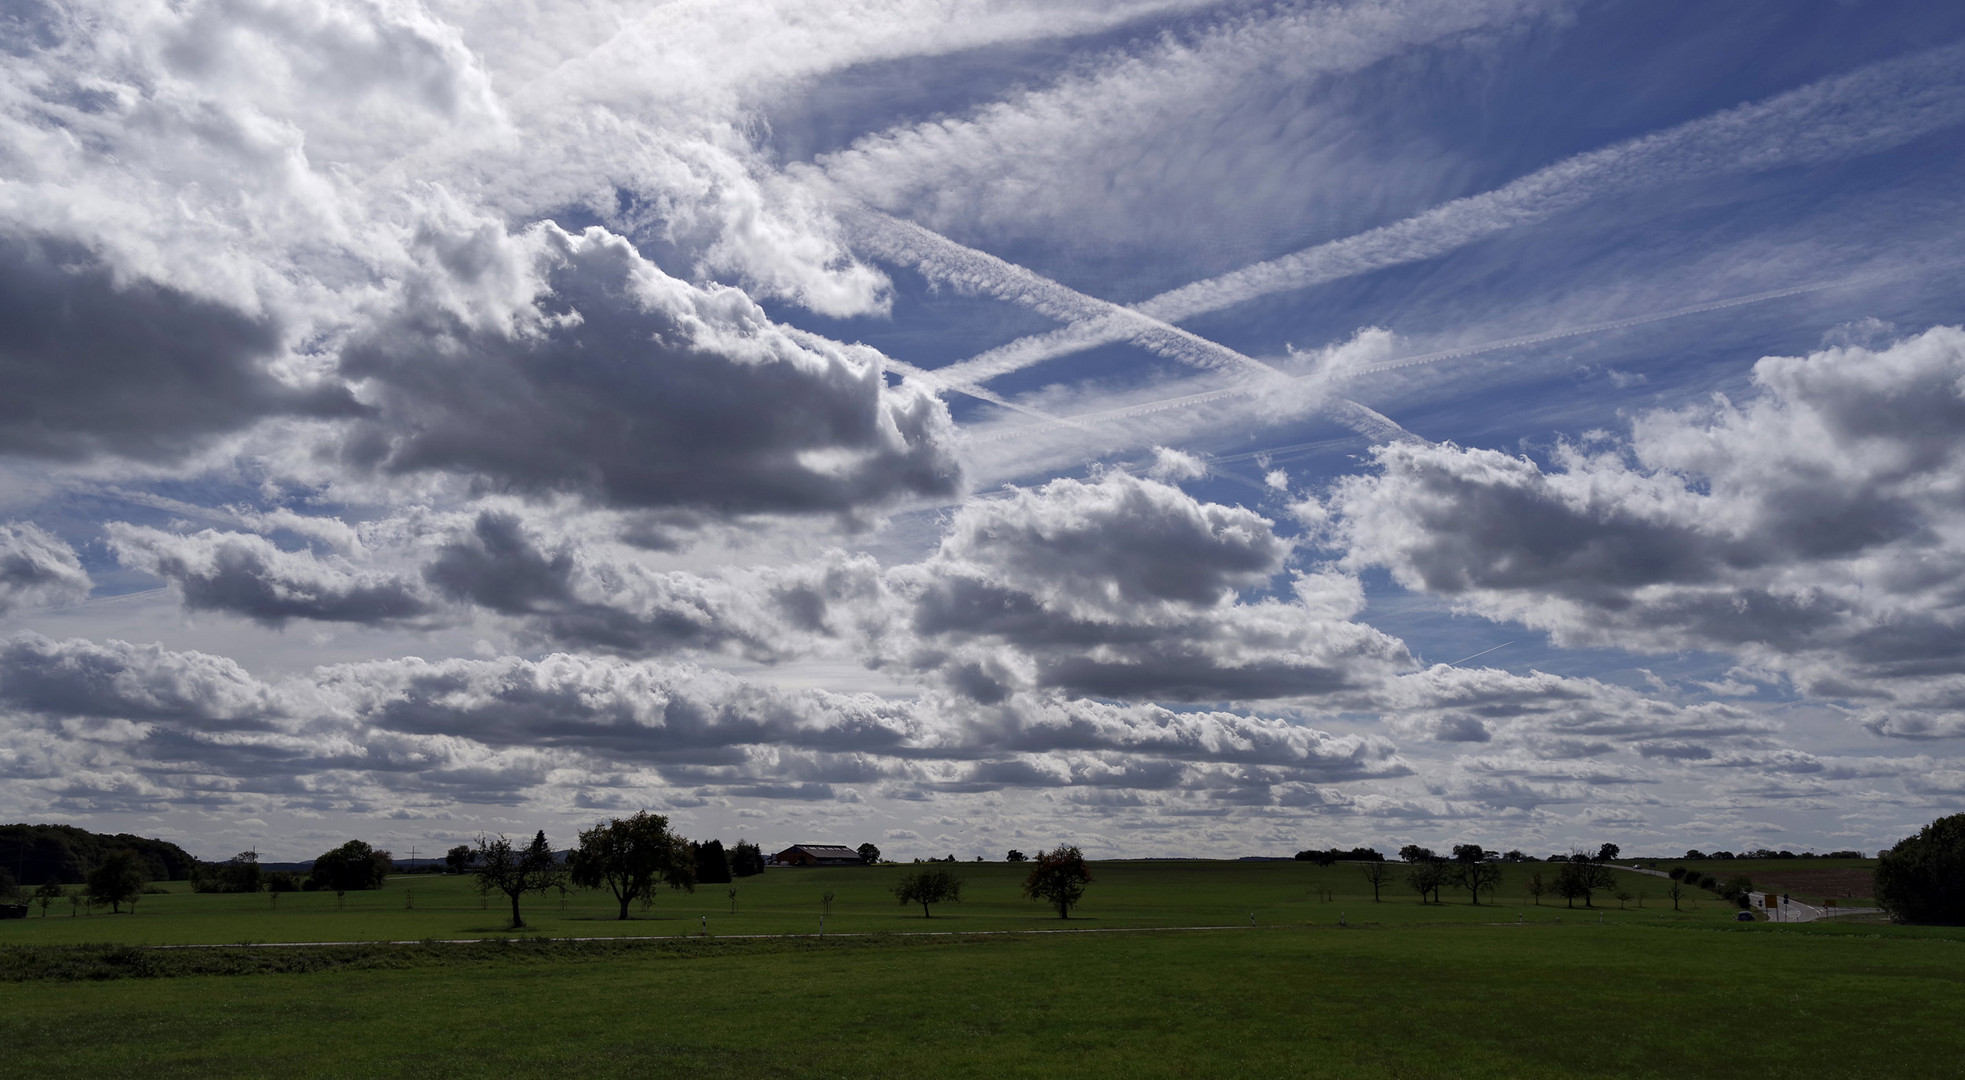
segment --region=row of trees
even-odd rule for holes
[[[1025,898],[1041,901],[1055,908],[1060,918],[1069,919],[1069,910],[1080,902],[1093,877],[1080,849],[1071,845],[1061,845],[1053,850],[1039,853],[1021,888]],[[920,904],[925,917],[932,917],[931,905],[944,902],[959,902],[964,881],[950,869],[919,870],[903,876],[890,889],[901,905]],[[1012,851],[1010,862],[1030,861],[1022,852]]]
[[[1502,864],[1507,857],[1476,844],[1455,845],[1449,854],[1443,855],[1418,845],[1407,845],[1399,850],[1406,885],[1418,894],[1422,903],[1440,902],[1442,889],[1466,889],[1472,904],[1480,905],[1483,892],[1491,897],[1502,881]],[[1538,902],[1546,891],[1565,898],[1573,908],[1576,899],[1582,899],[1586,907],[1593,906],[1594,892],[1615,886],[1614,874],[1605,863],[1616,855],[1616,845],[1606,845],[1595,855],[1576,851],[1559,863],[1553,885],[1544,885],[1540,872],[1532,874],[1528,889]],[[1391,864],[1382,861],[1361,861],[1361,872],[1374,891],[1374,901],[1382,902],[1382,889],[1392,881],[1395,872]]]
[[[642,811],[627,819],[614,819],[582,831],[564,863],[557,859],[542,829],[527,846],[519,847],[505,837],[479,837],[475,848],[455,848],[446,858],[454,868],[475,874],[481,892],[501,892],[510,900],[512,928],[524,927],[519,901],[526,894],[565,889],[568,885],[609,891],[618,904],[618,919],[628,919],[634,902],[649,903],[662,887],[693,892],[697,884],[724,883],[764,871],[764,856],[759,845],[741,839],[728,853],[718,839],[694,843],[670,831],[668,817]]]

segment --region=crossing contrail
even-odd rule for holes
[[[1153,325],[1173,324],[1264,296],[1434,258],[1510,230],[1542,222],[1604,196],[1733,172],[1758,171],[1879,152],[1965,120],[1965,44],[1952,44],[1904,58],[1886,61],[1618,144],[1571,157],[1491,191],[1453,201],[1401,221],[1168,291],[1132,307],[1070,318],[1067,327],[1007,343],[941,369],[951,379],[977,384],[1051,359],[1110,343],[1135,339],[1142,315]]]
[[[1127,308],[1079,292],[1018,265],[960,244],[923,227],[862,206],[849,206],[838,213],[861,249],[874,256],[914,267],[932,280],[1013,302],[1058,318],[1115,319],[1128,325],[1128,338],[1155,353],[1204,370],[1236,370],[1259,376],[1255,383],[1276,386],[1300,385],[1294,377],[1268,364],[1213,341]],[[1415,440],[1419,438],[1384,415],[1353,401],[1334,400],[1317,404],[1333,418],[1376,441]],[[922,372],[929,382],[989,400],[976,381],[951,366]],[[1060,417],[1052,422],[1077,425],[1078,421]]]
[[[1601,333],[1869,282],[1885,280],[1940,269],[1954,268],[1957,264],[1943,264],[1937,267],[1923,266],[1892,273],[1879,273],[1722,298],[1657,312],[1584,325],[1561,328],[1421,354],[1408,355],[1336,372],[1317,372],[1287,376],[1297,382],[1321,380],[1344,381],[1372,374],[1458,359],[1596,333]],[[1274,384],[1252,382],[1092,412],[1073,414],[1068,418],[1075,426],[1089,427],[1164,411],[1187,408],[1228,399],[1256,396],[1274,390]],[[1020,437],[1044,428],[1039,425],[971,435],[978,442],[993,442]]]

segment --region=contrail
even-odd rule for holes
[[[860,248],[877,257],[913,266],[930,278],[971,292],[1001,298],[1061,319],[1113,319],[1128,326],[1127,338],[1156,353],[1200,369],[1228,369],[1254,373],[1267,385],[1294,385],[1296,380],[1285,372],[1216,342],[1113,303],[1083,294],[1016,264],[960,244],[923,227],[856,204],[838,212]],[[1354,401],[1325,402],[1324,409],[1334,418],[1377,442],[1419,439],[1387,417]],[[974,381],[951,366],[922,372],[928,380],[989,400]],[[1056,423],[1078,423],[1060,417]]]
[[[1117,341],[1133,340],[1138,314],[1160,323],[1175,323],[1261,297],[1436,257],[1513,229],[1540,223],[1603,196],[1732,172],[1759,171],[1880,151],[1965,121],[1965,44],[1952,44],[1900,59],[1887,61],[1565,160],[1493,190],[1449,202],[1408,219],[1165,292],[1128,309],[1079,319],[1057,331],[1025,337],[940,369],[953,379],[977,384],[1046,360]]]
[[[1913,271],[1867,275],[1719,299],[1653,313],[1573,327],[1562,328],[1428,353],[1408,355],[1337,372],[1317,372],[1288,376],[1298,382],[1324,379],[1342,381],[1372,374],[1641,325],[1853,285],[1905,276]],[[1083,427],[1273,391],[1274,385],[1253,383],[1237,385],[1094,412],[1073,414],[1068,418],[1074,425]],[[1018,437],[1043,429],[1043,425],[970,436],[978,442],[994,442]],[[1950,268],[1958,264],[1917,267],[1916,272]]]
[[[1567,338],[1628,328],[1692,315],[1902,276],[1902,272],[1859,276],[1830,282],[1743,295],[1654,313],[1576,327],[1552,330],[1488,343],[1404,357],[1368,364],[1342,372],[1339,377],[1348,378],[1553,341]],[[1948,267],[1921,267],[1925,271]]]
[[[1512,640],[1490,648],[1462,658],[1451,663],[1445,666],[1452,667],[1456,667],[1460,664],[1498,650],[1514,643]]]
[[[963,245],[916,224],[860,205],[841,210],[839,217],[853,232],[857,247],[877,257],[913,266],[927,277],[969,293],[991,296],[1027,307],[1065,322],[1078,323],[1093,320],[1110,320],[1124,328],[1123,336],[1162,356],[1202,369],[1237,369],[1279,377],[1288,376],[1268,364],[1124,306],[1086,295],[1019,265]],[[978,383],[956,364],[934,370],[934,374],[955,387]]]

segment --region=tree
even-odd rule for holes
[[[1673,877],[1666,888],[1666,894],[1672,901],[1675,912],[1680,910],[1680,902],[1688,893],[1687,885],[1681,880]]]
[[[1061,845],[1051,851],[1039,851],[1022,887],[1025,898],[1042,901],[1056,908],[1061,919],[1068,919],[1070,909],[1079,903],[1093,876],[1079,848],[1074,845]]]
[[[64,887],[58,882],[50,880],[37,888],[32,895],[32,899],[40,904],[42,917],[46,917],[49,906],[56,900],[60,899],[66,895]]]
[[[567,880],[567,868],[556,860],[542,829],[525,848],[515,848],[503,834],[493,841],[480,835],[475,849],[476,865],[474,872],[480,892],[501,891],[510,898],[512,909],[511,930],[525,927],[520,911],[520,897],[528,892],[543,892],[562,887]]]
[[[351,840],[339,847],[323,854],[315,860],[310,875],[317,888],[340,892],[379,889],[392,866],[392,857],[389,851],[375,849],[361,840]]]
[[[1572,909],[1574,899],[1580,897],[1585,900],[1586,907],[1593,907],[1592,894],[1596,889],[1613,887],[1616,882],[1614,873],[1608,868],[1596,862],[1586,853],[1578,852],[1572,854],[1569,860],[1560,865],[1555,885],[1556,893],[1564,897]]]
[[[134,851],[124,850],[112,854],[87,876],[86,883],[87,894],[92,903],[108,903],[112,908],[112,913],[120,913],[121,904],[134,902],[146,882]]]
[[[941,902],[959,902],[963,881],[951,871],[944,869],[920,871],[903,876],[891,889],[901,905],[918,903],[923,907],[924,917],[932,917],[929,905]]]
[[[1608,863],[1618,858],[1621,848],[1615,843],[1606,843],[1601,845],[1595,859],[1598,863]]]
[[[1361,864],[1361,872],[1373,889],[1374,895],[1374,902],[1380,902],[1380,891],[1383,886],[1390,878],[1391,870],[1390,864],[1380,861],[1372,861]]]
[[[567,868],[572,883],[583,888],[607,888],[619,903],[619,920],[629,919],[629,905],[639,898],[650,896],[660,884],[693,892],[695,883],[695,862],[686,841],[670,832],[667,817],[642,811],[627,819],[614,819],[581,832],[575,849],[568,855]]]
[[[461,844],[448,849],[444,861],[449,872],[455,874],[462,874],[469,871],[475,862],[475,853],[470,846]]]
[[[731,866],[723,845],[717,838],[691,846],[694,862],[695,882],[709,884],[726,884],[732,881]]]
[[[1439,890],[1446,881],[1447,871],[1444,862],[1436,858],[1408,862],[1406,877],[1406,883],[1420,895],[1422,904],[1426,903],[1429,895],[1437,902]]]
[[[0,903],[14,903],[19,892],[19,884],[12,874],[0,868]]]
[[[1535,904],[1539,907],[1541,898],[1548,890],[1538,870],[1532,873],[1526,888],[1527,893],[1531,896]]]
[[[1025,853],[1017,849],[1010,849],[1006,855],[1006,861],[1012,863],[1021,863],[1027,861],[1028,857]]]
[[[753,876],[765,872],[764,859],[760,845],[740,839],[730,853],[730,863],[732,872],[735,877]]]
[[[1887,851],[1880,853],[1874,876],[1877,901],[1896,921],[1916,923],[1965,924],[1965,813],[1933,820],[1916,835],[1900,841]]]
[[[864,862],[869,865],[876,864],[881,861],[881,851],[877,846],[869,842],[858,845],[857,852]]]
[[[1454,861],[1447,875],[1455,885],[1468,889],[1474,905],[1479,906],[1479,893],[1484,890],[1491,891],[1498,886],[1501,874],[1500,867],[1494,862],[1495,852],[1485,850],[1478,845],[1456,845],[1453,851]]]

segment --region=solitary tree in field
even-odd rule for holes
[[[104,860],[86,879],[87,893],[92,903],[108,903],[112,908],[112,913],[120,913],[121,905],[127,903],[133,906],[146,880],[134,851],[125,850],[114,853]]]
[[[1006,861],[1012,863],[1021,863],[1027,861],[1027,855],[1019,849],[1010,849],[1006,855]]]
[[[875,845],[869,842],[858,845],[857,852],[864,862],[869,865],[877,864],[881,859],[881,850]]]
[[[1526,887],[1526,891],[1536,905],[1539,906],[1541,897],[1548,891],[1539,871],[1532,873]]]
[[[1041,900],[1056,908],[1061,919],[1069,919],[1069,910],[1079,902],[1093,877],[1078,846],[1061,845],[1055,849],[1038,853],[1034,865],[1023,886],[1023,893],[1027,898]]]
[[[1606,843],[1601,845],[1595,859],[1598,863],[1607,863],[1617,859],[1621,850],[1619,845],[1612,843]]]
[[[477,842],[475,874],[480,892],[501,891],[509,897],[512,905],[512,929],[524,928],[525,924],[520,913],[520,897],[527,892],[543,892],[560,887],[566,879],[567,869],[556,860],[542,829],[528,845],[517,849],[503,834],[491,841],[481,835]]]
[[[1443,860],[1429,849],[1415,845],[1407,845],[1400,850],[1401,859],[1407,864],[1406,883],[1420,895],[1422,904],[1426,903],[1429,895],[1437,902],[1439,889],[1447,882],[1447,871]]]
[[[55,900],[62,898],[66,894],[63,886],[58,882],[52,879],[37,888],[33,894],[33,899],[39,904],[43,919],[47,914],[47,910]]]
[[[1588,854],[1577,852],[1560,865],[1554,890],[1566,899],[1568,906],[1573,908],[1573,900],[1579,897],[1585,900],[1586,907],[1593,907],[1592,897],[1594,890],[1614,887],[1616,883],[1615,875],[1609,868],[1593,860]]]
[[[1473,903],[1478,907],[1480,893],[1484,890],[1492,892],[1499,884],[1501,873],[1499,865],[1493,861],[1496,853],[1482,849],[1479,845],[1456,845],[1453,851],[1454,861],[1448,875],[1454,884],[1468,889]]]
[[[309,876],[319,888],[330,889],[338,894],[353,890],[380,889],[392,866],[392,854],[385,850],[377,850],[361,840],[352,840],[316,858]]]
[[[449,849],[445,856],[445,864],[449,872],[455,874],[461,874],[467,872],[475,862],[475,854],[470,846],[460,844]]]
[[[1672,900],[1674,911],[1680,911],[1680,901],[1687,895],[1688,891],[1686,884],[1678,878],[1672,878],[1666,889],[1666,895]]]
[[[924,917],[932,917],[929,905],[941,902],[959,902],[963,881],[950,870],[939,869],[920,871],[903,876],[891,889],[901,905],[918,903],[923,907]]]
[[[1380,861],[1361,863],[1361,872],[1373,889],[1374,895],[1374,902],[1380,902],[1380,891],[1384,884],[1390,879],[1391,871],[1390,864]]]
[[[629,905],[638,899],[650,898],[659,885],[666,882],[671,888],[694,891],[696,866],[686,841],[670,832],[667,817],[642,811],[627,820],[616,819],[580,832],[577,846],[569,855],[567,867],[573,884],[586,888],[607,888],[619,902],[619,920],[629,919]]]

